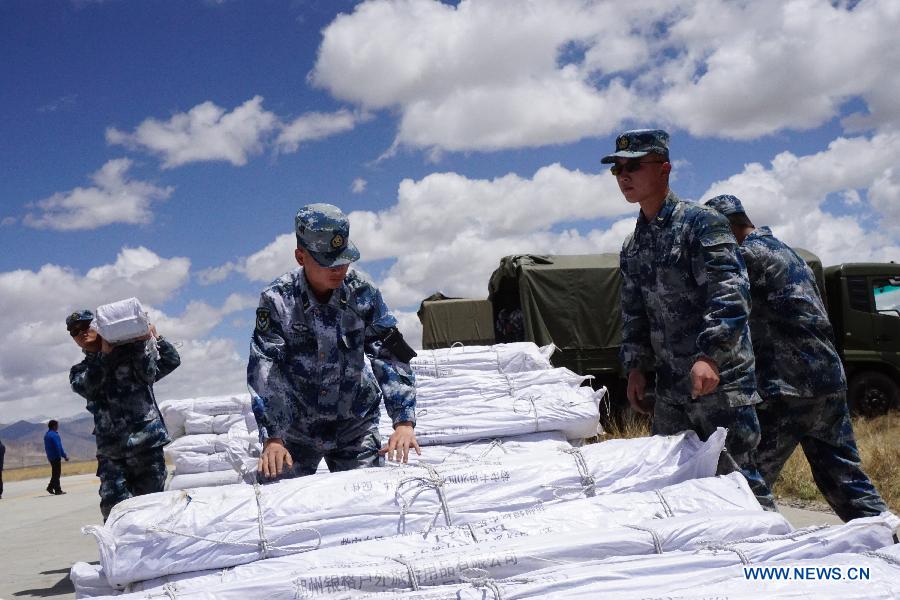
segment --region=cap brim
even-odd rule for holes
[[[645,156],[651,152],[649,151],[638,152],[630,151],[620,151],[606,156],[601,159],[601,164],[605,164],[614,163],[616,158],[626,158],[624,159],[639,158]]]
[[[357,261],[360,257],[360,253],[355,244],[348,240],[345,248],[341,251],[337,253],[323,253],[307,250],[319,265],[327,268],[342,266]]]

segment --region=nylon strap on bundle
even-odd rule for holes
[[[473,567],[462,571],[460,575],[461,580],[472,585],[474,588],[485,588],[489,590],[493,593],[495,600],[502,600],[502,595],[499,586],[495,580],[489,577],[489,572],[483,569]]]
[[[405,533],[405,518],[409,509],[421,493],[428,489],[434,490],[440,502],[440,508],[435,514],[431,524],[425,532],[425,536],[430,532],[442,511],[446,525],[451,527],[452,523],[450,510],[446,500],[444,489],[445,480],[431,464],[423,463],[415,466],[427,470],[429,475],[413,476],[402,479],[398,484],[395,493],[395,499],[401,507],[400,519],[398,523],[398,533]],[[403,497],[401,493],[402,488],[408,485],[414,486],[414,491],[411,499],[407,502]]]
[[[651,528],[633,524],[624,524],[625,527],[645,532],[650,534],[654,545],[654,549],[657,554],[661,554],[664,552],[662,542],[657,531]]]

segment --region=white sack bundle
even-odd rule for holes
[[[466,546],[411,553],[398,538],[385,538],[381,552],[361,554],[356,546],[343,547],[340,552],[326,550],[277,559],[280,565],[262,564],[276,560],[252,563],[222,574],[220,583],[198,586],[189,580],[153,594],[143,593],[122,599],[165,597],[182,600],[197,600],[214,596],[222,600],[240,600],[253,597],[289,599],[307,594],[325,598],[344,591],[366,592],[411,591],[421,587],[463,582],[473,569],[485,569],[495,579],[517,576],[543,569],[549,564],[564,564],[581,561],[586,557],[598,558],[700,549],[710,540],[718,544],[725,544],[752,536],[771,536],[791,531],[790,526],[782,516],[764,511],[745,511],[686,516],[654,521],[646,526],[625,526],[606,523],[602,529],[593,523],[565,533],[543,532],[530,536],[474,543]]]
[[[827,592],[827,597],[836,597],[837,589],[853,592],[854,587],[865,585],[870,597],[897,597],[883,595],[886,590],[899,591],[900,557],[884,552],[885,541],[892,543],[896,517],[883,516],[856,520],[838,527],[819,526],[796,531],[782,536],[762,536],[741,541],[711,544],[707,550],[677,551],[647,556],[627,556],[595,560],[576,560],[504,579],[493,577],[494,571],[502,573],[501,569],[488,568],[472,574],[467,584],[438,586],[411,592],[390,592],[366,595],[371,600],[403,599],[417,600],[502,598],[506,600],[557,598],[578,599],[613,598],[734,598],[728,591],[756,592],[756,597],[778,597],[759,580],[748,580],[744,573],[747,566],[795,566],[803,563],[818,568],[831,564],[845,568],[870,563],[862,557],[876,557],[882,564],[876,568],[887,577],[886,565],[893,565],[891,577],[876,581],[875,589],[869,590],[866,582],[853,581],[853,586],[833,587],[834,582],[817,581],[818,587],[806,587],[806,592]],[[358,598],[360,594],[351,591],[329,594],[328,598]],[[788,582],[776,582],[777,589],[792,590]],[[197,595],[195,599],[211,597]]]
[[[630,492],[602,495],[556,503],[538,503],[519,510],[464,525],[434,528],[426,535],[415,533],[362,541],[347,539],[348,544],[305,553],[261,560],[229,569],[177,574],[129,584],[125,590],[159,593],[162,587],[184,591],[206,587],[220,583],[286,572],[291,569],[343,560],[375,560],[383,556],[394,556],[414,561],[417,554],[426,555],[438,550],[468,546],[478,543],[532,536],[542,533],[605,529],[626,524],[656,525],[666,518],[727,512],[736,516],[749,512],[765,515],[763,519],[778,525],[768,532],[777,534],[790,532],[791,528],[777,515],[763,511],[744,478],[738,472],[725,476],[694,479],[648,492]],[[752,514],[749,521],[734,518],[735,523],[759,522]],[[102,569],[97,565],[92,567],[98,574]]]
[[[241,414],[251,411],[251,401],[248,393],[238,394],[160,401],[159,406],[171,438],[177,438],[185,435],[185,417],[188,412],[207,415]],[[256,427],[250,427],[251,431]]]
[[[149,334],[149,318],[138,299],[134,297],[103,305],[97,307],[92,325],[95,326],[100,336],[108,342],[114,344],[136,339]]]
[[[210,454],[191,452],[183,452],[174,456],[174,464],[176,475],[203,473],[221,471],[237,471],[232,457],[226,452],[222,452]]]
[[[552,453],[560,449],[571,448],[572,444],[567,439],[564,433],[557,431],[550,431],[514,436],[478,439],[470,442],[442,445],[433,445],[422,448],[422,455],[417,455],[414,451],[409,454],[409,462],[413,464],[421,462],[432,464],[490,462],[495,464],[515,455],[529,454],[533,456],[533,460],[541,460],[543,454]]]
[[[75,595],[76,599],[103,596],[111,596],[121,594],[109,584],[99,565],[94,565],[80,561],[74,563],[70,570],[69,577],[75,589]]]
[[[255,476],[246,476],[233,469],[228,470],[196,473],[179,473],[173,474],[172,478],[166,483],[166,490],[181,490],[205,487],[217,487],[245,483],[252,483]]]
[[[593,390],[588,387],[574,387],[564,384],[530,386],[511,395],[503,395],[487,400],[476,394],[461,394],[451,401],[447,399],[417,401],[416,439],[421,446],[466,442],[487,437],[503,437],[543,431],[560,431],[569,439],[577,440],[595,436],[603,431],[599,428],[600,404],[606,393],[606,389]],[[379,430],[384,440],[388,439],[393,430],[391,421],[382,405]]]
[[[692,431],[675,436],[615,440],[550,454],[537,463],[529,456],[511,457],[500,466],[480,463],[435,466],[424,464],[392,468],[368,469],[286,480],[267,486],[238,485],[136,496],[116,505],[104,526],[88,526],[82,530],[96,537],[104,571],[111,585],[124,586],[128,583],[174,573],[232,566],[264,558],[346,543],[349,539],[386,537],[397,533],[429,531],[437,521],[447,525],[468,523],[535,504],[580,495],[656,489],[689,479],[712,476],[724,444],[726,431],[720,428],[703,444]]]
[[[247,414],[243,413],[211,415],[206,415],[188,410],[185,414],[184,426],[186,435],[206,433],[220,434],[228,432],[233,425],[247,422]]]
[[[174,462],[177,455],[186,452],[210,454],[225,452],[231,450],[240,453],[249,454],[260,447],[258,434],[249,431],[244,421],[239,421],[225,433],[219,434],[195,434],[183,436],[175,440],[164,448],[164,452],[169,462]]]
[[[410,364],[417,377],[445,377],[482,371],[506,374],[547,369],[553,368],[549,360],[556,348],[551,344],[540,348],[532,342],[516,342],[489,346],[460,346],[444,349],[419,351],[419,355],[411,360]]]
[[[531,386],[540,385],[563,384],[576,388],[581,386],[590,376],[579,375],[566,368],[554,368],[550,369],[508,374],[478,372],[443,378],[425,378],[417,380],[416,385],[417,400],[431,402],[442,400],[451,400],[461,395],[477,395],[485,399],[512,395]]]

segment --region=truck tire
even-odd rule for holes
[[[851,380],[848,392],[848,399],[851,410],[854,414],[869,417],[879,416],[884,414],[900,405],[900,389],[895,381],[886,374],[876,371],[865,371],[855,375]]]

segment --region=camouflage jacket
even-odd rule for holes
[[[757,384],[760,394],[767,398],[776,395],[808,397],[830,394],[846,389],[846,380],[842,364],[834,344],[834,334],[812,272],[804,260],[788,246],[773,236],[769,227],[760,227],[747,236],[740,248],[749,276],[752,301],[750,325],[756,361]]]
[[[625,241],[621,254],[623,341],[619,354],[625,370],[656,371],[656,394],[674,404],[690,401],[691,387],[690,370],[697,359],[704,357],[714,360],[720,372],[720,384],[712,394],[730,407],[758,403],[755,387],[754,360],[748,325],[749,287],[745,269],[727,220],[714,210],[679,199],[670,191],[658,214],[649,222],[640,214],[634,231]]]
[[[155,399],[153,384],[170,373],[180,365],[180,356],[172,344],[161,337],[158,342],[159,359],[150,351],[148,342],[138,341],[115,346],[108,354],[86,353],[83,361],[70,369],[70,383],[74,391],[85,398],[87,410],[93,415],[98,455],[114,458],[119,458],[166,445],[171,442]]]
[[[247,377],[254,411],[262,439],[277,437],[301,444],[315,438],[318,425],[343,420],[377,420],[381,397],[394,424],[405,421],[415,422],[415,399],[414,376],[409,364],[401,362],[380,343],[384,332],[396,326],[396,320],[383,301],[380,291],[356,271],[349,271],[341,287],[335,290],[327,303],[320,303],[309,288],[301,267],[280,277],[262,292],[250,350]],[[366,366],[365,356],[370,357],[371,369]]]

